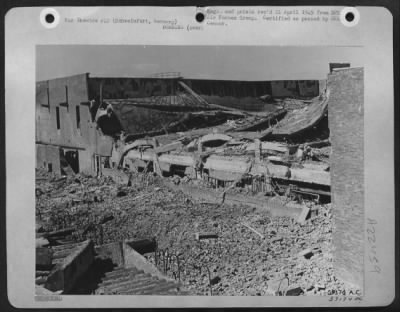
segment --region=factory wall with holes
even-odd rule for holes
[[[36,147],[37,151],[36,156],[36,167],[43,167],[55,172],[60,173],[60,169],[63,161],[71,162],[74,171],[92,171],[93,166],[91,158],[95,151],[99,135],[92,117],[90,110],[90,105],[87,84],[87,74],[86,74],[38,82],[36,86]]]

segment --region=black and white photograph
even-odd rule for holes
[[[316,296],[343,294],[359,299],[363,289],[363,175],[363,68],[357,61],[357,49],[253,47],[99,46],[37,46],[36,114],[36,294],[152,295],[251,296]],[[333,209],[343,215],[336,218],[333,232]]]
[[[393,51],[393,16],[385,7],[296,5],[292,6],[244,6],[174,7],[140,6],[20,7],[9,10],[5,16],[5,177],[6,299],[15,308],[233,308],[318,307],[323,308],[389,306],[395,299],[396,256],[395,205],[395,117]]]

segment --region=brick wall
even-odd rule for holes
[[[334,256],[334,263],[336,275],[346,281],[363,287],[364,225],[364,176],[363,135],[364,131],[363,116],[363,99],[364,85],[362,68],[350,68],[332,72],[328,77],[329,103],[329,124],[332,147],[331,163],[332,199],[334,222],[333,242],[335,247]]]

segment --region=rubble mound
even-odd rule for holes
[[[60,177],[37,170],[36,206],[37,218],[41,233],[70,228],[74,229],[68,236],[52,237],[50,244],[58,245],[70,241],[79,242],[90,238],[97,245],[129,239],[155,238],[158,247],[155,252],[145,254],[146,258],[158,267],[163,273],[179,281],[186,289],[200,295],[326,295],[341,291],[356,291],[335,277],[332,264],[332,217],[330,204],[318,205],[318,214],[301,224],[288,217],[274,217],[266,212],[242,205],[215,204],[197,201],[183,192],[167,187],[163,179],[152,174],[132,174],[129,187],[124,184],[117,184],[110,178],[80,175]]]

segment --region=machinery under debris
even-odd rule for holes
[[[166,97],[122,100],[104,100],[108,107],[99,110],[97,120],[100,130],[114,137],[112,156],[104,160],[98,174],[106,174],[112,169],[137,172],[154,172],[161,176],[176,176],[205,181],[213,188],[250,187],[253,193],[263,193],[267,195],[282,194],[310,197],[318,201],[329,201],[330,187],[329,156],[330,152],[329,133],[327,121],[329,95],[326,91],[316,98],[306,101],[297,100],[297,109],[293,109],[293,100],[290,109],[280,107],[269,113],[253,113],[217,107],[208,103],[182,82],[179,82],[186,92],[183,96],[174,96],[173,105],[165,105]],[[201,111],[184,115],[183,119],[173,122],[166,127],[146,133],[123,132],[132,130],[128,125],[124,128],[116,127],[114,132],[110,132],[111,126],[107,126],[113,117],[120,124],[129,123],[129,119],[119,115],[121,105],[128,105],[132,107],[147,106],[159,110],[178,111],[188,107],[201,109]],[[210,119],[211,126],[193,129],[195,119]],[[180,129],[177,125],[184,126],[185,122],[192,124],[192,129],[185,131],[175,131]],[[213,125],[219,117],[224,116],[223,123]],[[108,118],[108,122],[103,119]]]
[[[43,126],[48,117],[39,119],[37,146],[36,215],[36,294],[225,295],[289,295],[312,294],[325,295],[334,290],[347,289],[359,296],[360,290],[337,279],[333,268],[331,188],[336,187],[335,196],[348,184],[358,185],[357,175],[345,175],[340,160],[333,161],[331,144],[350,146],[353,142],[339,142],[337,133],[330,135],[328,108],[331,102],[346,103],[347,98],[338,98],[338,89],[343,88],[339,74],[318,96],[311,98],[289,98],[281,99],[264,96],[258,99],[268,106],[268,110],[253,111],[209,103],[194,91],[181,79],[171,81],[177,88],[170,94],[117,98],[108,98],[102,93],[94,100],[80,102],[89,110],[76,109],[77,135],[69,137],[63,126],[74,123],[60,118],[59,106],[55,111],[57,130],[67,142],[44,142],[54,133]],[[357,121],[362,119],[359,107],[360,96],[356,95],[352,109],[357,112]],[[339,173],[344,182],[339,185],[330,176]],[[50,104],[45,106],[46,114],[54,111]],[[362,69],[354,69],[356,74],[362,78]],[[345,160],[353,167],[354,157]],[[357,84],[363,81],[345,77]],[[88,120],[89,125],[83,125],[80,120]],[[362,141],[356,133],[355,141]],[[91,168],[89,174],[82,168]]]

